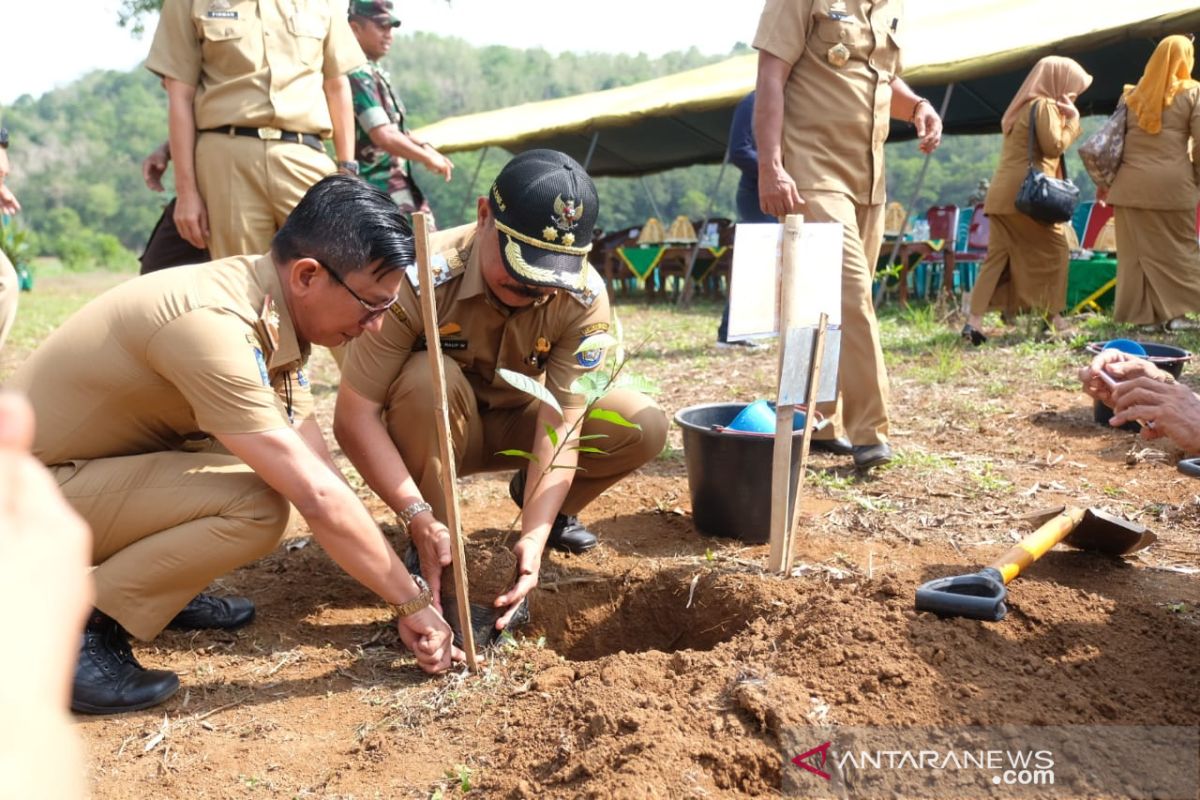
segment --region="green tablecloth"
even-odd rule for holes
[[[655,270],[668,250],[690,252],[692,245],[657,245],[626,247],[618,247],[616,251],[619,258],[639,280],[645,281]],[[700,247],[693,270],[694,280],[703,280],[713,265],[726,251],[728,247]]]
[[[1079,305],[1107,284],[1116,279],[1117,262],[1116,258],[1106,254],[1095,255],[1089,259],[1072,259],[1069,263],[1067,298],[1067,311],[1075,312]],[[1111,309],[1115,296],[1115,283],[1092,300],[1104,310]]]

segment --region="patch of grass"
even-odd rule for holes
[[[913,366],[909,371],[909,377],[920,383],[944,384],[952,381],[959,377],[964,368],[962,350],[955,343],[951,344],[941,343],[934,347],[928,358]]]
[[[923,450],[906,448],[902,450],[894,450],[892,461],[879,469],[888,471],[899,469],[907,469],[934,472],[941,472],[953,470],[956,466],[954,462],[936,453],[931,453]]]
[[[985,462],[979,469],[968,470],[967,474],[971,477],[977,489],[987,493],[1007,492],[1012,490],[1014,484],[995,471],[990,462]]]
[[[853,474],[844,475],[832,470],[810,470],[806,478],[806,484],[834,491],[844,491],[853,487],[858,482]]]

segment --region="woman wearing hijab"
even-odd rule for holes
[[[983,315],[990,308],[1000,308],[1008,317],[1029,309],[1049,316],[1057,331],[1067,327],[1060,314],[1066,302],[1069,256],[1064,224],[1044,224],[1016,211],[1015,199],[1029,167],[1030,109],[1036,105],[1034,161],[1046,175],[1058,175],[1062,154],[1080,133],[1079,116],[1074,100],[1092,83],[1092,78],[1077,62],[1065,57],[1049,56],[1037,62],[1002,117],[1003,140],[1000,158],[985,199],[984,210],[990,219],[989,249],[971,296],[970,314],[961,336],[976,347],[987,340],[981,329]]]
[[[1123,97],[1128,109],[1125,144],[1121,165],[1106,200],[1114,206],[1118,263],[1114,320],[1141,325],[1164,325],[1168,331],[1197,327],[1184,313],[1200,311],[1200,247],[1197,243],[1196,213],[1200,190],[1200,85],[1190,77],[1194,64],[1194,46],[1187,36],[1169,36],[1159,43],[1136,86],[1127,86]],[[1189,136],[1193,141],[1189,158]]]

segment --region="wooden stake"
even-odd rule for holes
[[[789,504],[793,493],[790,471],[794,406],[789,403],[776,402],[776,426],[773,453],[771,496],[770,548],[767,568],[773,572],[782,572],[785,568],[791,519]],[[790,356],[788,342],[792,324],[797,270],[796,261],[803,220],[802,215],[789,215],[785,218],[782,247],[781,278],[778,297],[779,319],[779,375],[782,382]]]
[[[413,214],[413,224],[420,289],[421,311],[433,383],[436,388],[437,405],[434,411],[439,434],[438,441],[442,467],[441,476],[447,511],[446,523],[451,539],[452,567],[460,628],[468,666],[473,673],[478,671],[474,638],[469,606],[468,583],[462,539],[458,498],[456,487],[456,469],[449,420],[447,383],[441,355],[440,337],[434,283],[429,250],[429,215],[423,211]]]
[[[807,396],[805,402],[806,420],[802,437],[798,484],[795,488],[794,508],[787,536],[783,569],[785,573],[790,574],[794,562],[795,552],[795,534],[801,514],[801,503],[815,415],[825,344],[828,316],[826,312],[822,312],[819,317],[811,359],[807,387]]]

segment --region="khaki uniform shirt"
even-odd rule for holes
[[[28,394],[38,418],[34,454],[46,464],[172,450],[203,449],[205,435],[253,433],[289,427],[289,409],[297,422],[312,414],[312,397],[302,366],[309,353],[296,339],[272,258],[242,256],[194,266],[174,268],[135,279],[105,293],[67,320],[19,368],[8,385]]]
[[[903,0],[766,0],[753,46],[793,65],[785,87],[782,150],[784,165],[800,190],[843,192],[858,204],[879,204],[885,200],[884,145],[889,131],[891,83],[901,70],[900,50],[903,31]]]
[[[346,74],[367,62],[348,24],[345,3],[334,0],[165,0],[146,66],[154,73],[197,87],[193,106],[198,130],[227,126],[271,127],[302,133],[316,133],[328,139],[333,129],[323,90],[323,80]]]
[[[487,287],[482,274],[478,248],[474,244],[476,225],[470,224],[435,234],[430,241],[434,259],[437,305],[443,353],[460,365],[482,409],[519,407],[531,401],[529,396],[513,388],[497,374],[498,367],[524,374],[544,384],[564,408],[584,408],[584,397],[569,391],[575,379],[597,367],[603,361],[603,349],[576,351],[589,337],[609,331],[610,314],[604,281],[589,267],[588,291],[578,297],[564,290],[524,308],[509,309],[497,300]],[[384,318],[380,333],[369,332],[350,343],[342,368],[342,379],[366,399],[384,405],[388,390],[412,352],[425,348],[418,292],[418,279],[415,266],[409,269],[397,303]]]
[[[1108,201],[1111,205],[1160,210],[1176,210],[1195,209],[1200,196],[1200,87],[1192,87],[1177,94],[1170,106],[1163,111],[1161,132],[1151,135],[1139,127],[1133,114],[1128,115],[1122,162],[1110,191]],[[1189,160],[1189,136],[1191,140],[1191,156]]]
[[[1081,132],[1078,117],[1066,123],[1056,103],[1043,99],[1038,99],[1024,105],[1011,131],[1003,136],[1000,157],[985,200],[984,211],[988,214],[1016,214],[1015,199],[1029,168],[1029,132],[1030,106],[1037,103],[1034,162],[1043,173],[1053,176],[1058,174],[1061,156]]]

